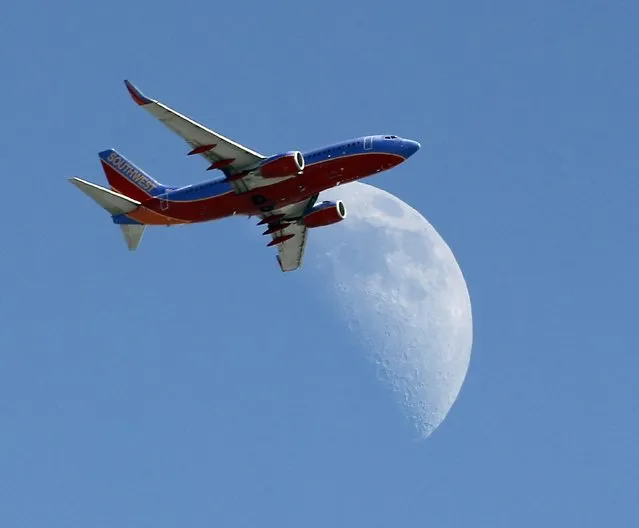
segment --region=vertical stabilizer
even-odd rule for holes
[[[156,180],[123,156],[123,155],[112,149],[108,149],[99,153],[99,157],[106,176],[112,189],[117,192],[123,194],[141,202],[143,202],[152,197],[158,196],[165,193],[169,188]]]

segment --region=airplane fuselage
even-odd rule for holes
[[[211,221],[235,215],[260,215],[271,210],[299,202],[330,188],[370,176],[397,166],[417,151],[420,147],[417,142],[393,136],[365,136],[304,153],[305,167],[301,174],[281,180],[274,184],[258,187],[238,194],[226,178],[219,178],[167,191],[166,193],[143,202],[142,207],[128,215],[132,220],[150,225],[169,225]],[[116,190],[126,195],[134,183],[122,176]]]

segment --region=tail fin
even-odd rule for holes
[[[135,210],[141,205],[140,202],[129,197],[84,180],[74,177],[68,180],[90,197],[111,214],[114,220]],[[135,222],[131,218],[128,223],[121,223],[120,226],[129,250],[134,250],[138,247],[146,226]]]
[[[166,192],[169,188],[152,178],[142,170],[137,167],[112,148],[98,153],[105,173],[112,190],[130,197],[141,202],[162,194]]]

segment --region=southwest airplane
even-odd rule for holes
[[[304,153],[292,151],[272,156],[264,156],[211,130],[157,101],[147,97],[128,81],[124,81],[133,100],[185,140],[192,147],[188,155],[202,155],[210,164],[207,170],[221,170],[222,177],[182,187],[162,185],[113,149],[98,154],[111,189],[74,177],[70,181],[110,213],[113,221],[122,229],[129,250],[136,250],[147,225],[167,226],[215,220],[236,215],[257,216],[266,229],[263,234],[272,236],[268,246],[278,246],[277,260],[282,271],[292,271],[301,267],[307,238],[307,230],[340,222],[347,216],[344,202],[317,201],[320,193],[326,189],[370,176],[397,166],[420,149],[418,142],[391,135],[373,135],[350,140]]]

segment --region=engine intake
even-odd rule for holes
[[[324,201],[323,203],[317,204],[304,216],[303,221],[304,225],[309,228],[313,228],[327,226],[342,221],[346,216],[346,211],[344,203],[341,201],[334,202],[328,201]]]
[[[292,151],[272,157],[263,162],[260,168],[260,173],[263,178],[279,178],[293,176],[301,172],[305,166],[305,162],[303,154],[298,151]]]

